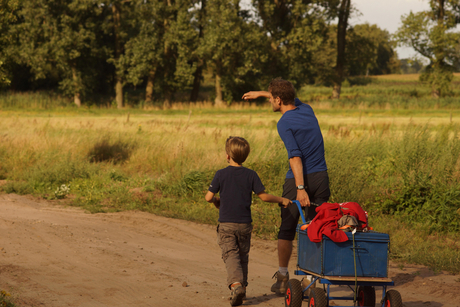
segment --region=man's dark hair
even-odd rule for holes
[[[279,97],[284,105],[287,105],[294,104],[296,93],[295,89],[291,82],[284,80],[280,78],[276,78],[271,81],[268,88],[268,91],[272,94],[273,98]]]
[[[245,161],[248,156],[250,152],[250,146],[248,142],[244,138],[231,136],[227,139],[226,144],[226,151],[228,155],[232,158],[235,163],[241,164]]]

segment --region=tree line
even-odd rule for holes
[[[388,32],[370,24],[349,25],[349,17],[355,11],[351,0],[252,0],[250,8],[239,0],[0,0],[0,83],[13,90],[58,89],[80,106],[86,98],[96,95],[114,95],[117,106],[121,108],[124,104],[124,88],[133,86],[145,88],[145,102],[163,101],[164,107],[169,107],[177,92],[189,92],[189,102],[197,101],[205,72],[213,76],[215,92],[215,105],[222,105],[237,99],[247,90],[265,88],[271,79],[281,77],[290,80],[298,88],[306,84],[320,84],[332,87],[332,97],[339,98],[342,82],[349,76],[385,74],[399,72],[400,64],[395,50],[396,42]],[[425,79],[433,84],[457,65],[456,58],[445,50],[451,48],[458,53],[458,39],[455,46],[456,33],[449,32],[459,20],[459,0],[429,0],[433,9],[430,14],[406,16],[398,35],[399,42],[412,45],[432,58]],[[432,46],[411,36],[415,32],[430,31]],[[418,24],[424,17],[427,21],[421,29]],[[440,96],[444,87],[434,87]],[[443,77],[446,84],[450,77]],[[449,36],[448,44],[444,39]]]

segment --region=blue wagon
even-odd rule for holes
[[[323,235],[322,241],[317,243],[310,241],[307,234],[307,230],[302,230],[298,226],[298,260],[295,275],[312,275],[312,281],[290,279],[287,286],[285,300],[285,307],[301,307],[303,302],[308,302],[308,307],[329,307],[330,300],[352,300],[356,306],[375,307],[376,303],[375,287],[383,287],[382,296],[380,303],[382,307],[403,307],[400,292],[392,289],[387,291],[387,286],[393,286],[394,282],[388,278],[388,253],[390,240],[388,234],[373,232],[347,232],[348,241],[340,243],[334,242],[327,237]],[[347,285],[353,294],[342,297],[333,297],[330,290],[332,285]],[[299,201],[293,201],[298,207],[304,225],[305,219]],[[314,287],[317,282],[324,287]]]

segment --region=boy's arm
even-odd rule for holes
[[[214,204],[217,209],[219,209],[220,205],[220,199],[221,198],[213,196],[216,195],[210,191],[209,190],[205,196],[205,199],[206,201]]]
[[[266,193],[265,191],[261,192],[262,193],[257,194],[260,199],[265,202],[275,203],[279,203],[283,205],[285,208],[292,204],[292,201],[286,198],[280,197]]]

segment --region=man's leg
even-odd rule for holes
[[[279,263],[279,267],[288,267],[290,259],[292,252],[293,244],[292,246],[292,241],[282,239],[278,239],[278,251]]]
[[[298,221],[300,215],[296,206],[292,205],[287,208],[281,208],[281,215],[282,221],[278,237],[278,247],[279,269],[272,277],[276,277],[276,283],[272,285],[271,291],[275,292],[279,295],[283,295],[286,291],[287,283],[289,279],[288,267],[290,258],[292,253],[292,242],[295,237],[295,233]],[[283,197],[293,200],[296,198],[297,193],[297,189],[295,185],[295,180],[293,179],[286,179],[283,188]]]

